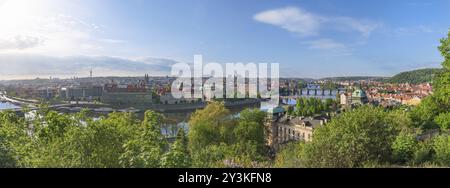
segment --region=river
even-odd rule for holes
[[[21,107],[8,102],[0,102],[0,110],[4,110],[17,109]]]

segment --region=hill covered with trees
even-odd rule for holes
[[[374,81],[386,79],[386,77],[370,76],[345,76],[341,77],[331,77],[323,78],[320,80],[333,81],[353,81],[366,80],[370,80]]]
[[[404,72],[398,74],[390,78],[385,80],[385,82],[392,83],[404,83],[417,84],[431,82],[433,79],[434,75],[435,75],[443,70],[442,69],[432,68],[428,68],[426,69],[422,69]]]

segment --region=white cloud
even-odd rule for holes
[[[286,30],[300,35],[301,36],[306,36],[319,35],[321,31],[326,30],[352,31],[356,32],[365,37],[368,37],[373,31],[382,25],[379,23],[366,20],[362,20],[349,17],[341,16],[335,16],[333,17],[320,15],[312,13],[300,8],[296,7],[288,7],[284,8],[276,9],[264,11],[257,14],[253,18],[257,21],[273,25],[278,26]]]
[[[331,39],[317,39],[319,40],[315,40],[306,42],[312,50],[313,49],[331,50],[342,50],[346,49],[346,46],[343,44],[335,41]]]
[[[124,44],[130,42],[125,40],[111,39],[99,39],[100,43],[101,42],[112,44]]]
[[[44,39],[38,37],[28,36],[17,35],[17,36],[10,38],[0,38],[0,50],[3,49],[14,49],[21,50],[31,48],[33,48],[40,45],[44,43]]]
[[[386,31],[386,34],[398,36],[406,36],[413,35],[426,34],[435,33],[444,34],[447,32],[446,29],[432,26],[422,25],[418,25],[420,26],[405,27],[401,27],[391,28]]]
[[[347,17],[337,17],[335,18],[329,18],[328,21],[329,23],[333,24],[338,28],[342,30],[352,30],[358,32],[363,36],[365,37],[369,37],[374,30],[380,27],[381,27],[382,24],[370,21],[364,20],[358,20],[353,18]]]
[[[48,76],[66,78],[75,76],[78,77],[85,77],[89,75],[89,72],[92,66],[94,71],[94,76],[138,76],[147,73],[153,75],[162,76],[169,75],[172,65],[178,63],[178,61],[165,58],[144,58],[134,59],[106,56],[70,56],[58,57],[34,54],[14,53],[0,53],[0,62],[8,62],[8,69],[0,69],[0,80],[7,79],[32,79],[38,77],[50,77]]]
[[[60,55],[60,56],[77,54],[94,55],[109,53],[110,45],[124,44],[124,40],[113,39],[102,36],[105,32],[103,27],[98,24],[89,22],[78,17],[71,16],[64,2],[52,0],[7,0],[0,7],[0,52],[10,52],[15,53],[19,52],[34,53],[48,55]]]
[[[264,23],[275,25],[292,32],[305,36],[316,35],[319,29],[321,20],[320,18],[310,13],[298,8],[292,7],[286,7],[288,8],[277,9],[265,11],[257,14],[254,17],[255,20]]]

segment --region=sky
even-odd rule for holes
[[[450,27],[450,1],[446,0],[282,0],[129,0],[0,0],[0,66],[0,79],[17,79],[41,77],[78,77],[87,76],[92,67],[95,76],[133,76],[148,73],[155,75],[168,75],[172,65],[178,62],[193,62],[194,55],[202,54],[205,62],[230,63],[280,63],[280,76],[288,77],[317,78],[335,76],[391,76],[399,72],[421,68],[439,67],[442,60],[438,51],[439,39],[445,36]]]

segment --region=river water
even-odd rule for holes
[[[0,102],[0,110],[7,110],[20,108],[20,107],[8,102]]]

